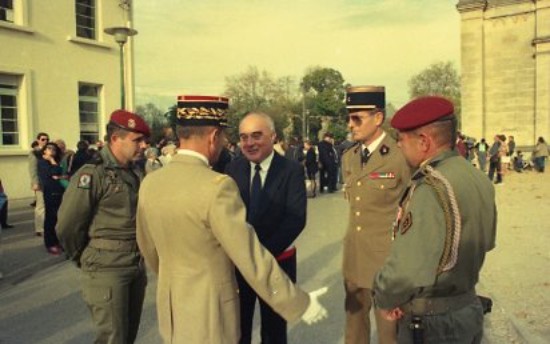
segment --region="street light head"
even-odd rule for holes
[[[106,34],[114,36],[115,41],[120,44],[125,44],[130,36],[134,36],[138,33],[137,30],[131,28],[125,27],[112,27],[108,28],[105,28],[104,31]]]

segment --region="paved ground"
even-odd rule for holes
[[[550,239],[546,225],[550,216],[550,203],[544,200],[550,196],[550,181],[546,176],[531,174],[509,175],[497,190],[497,202],[499,206],[499,231],[497,249],[488,255],[478,291],[494,298],[495,306],[492,313],[486,317],[484,343],[550,343],[550,281],[547,275]],[[4,278],[0,282],[0,344],[52,343],[87,343],[93,341],[93,331],[87,310],[79,295],[78,270],[60,257],[49,256],[43,246],[42,239],[35,236],[32,227],[32,210],[26,200],[10,204],[10,221],[17,227],[3,232],[1,244],[3,251],[0,262],[0,271],[4,271]],[[329,311],[329,318],[319,325],[309,327],[301,323],[289,327],[289,343],[313,343],[328,344],[343,343],[343,290],[340,270],[341,258],[341,239],[344,232],[347,206],[340,193],[310,199],[308,210],[308,226],[298,241],[299,283],[308,291],[327,285],[330,291],[320,299]],[[160,343],[157,330],[154,297],[156,280],[151,276],[146,299],[138,343]]]

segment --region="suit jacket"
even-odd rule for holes
[[[348,229],[344,239],[343,268],[344,278],[360,287],[371,289],[374,276],[383,264],[385,259],[389,254],[392,237],[392,226],[397,214],[399,200],[410,179],[410,170],[401,152],[393,138],[386,134],[378,148],[372,152],[367,163],[363,166],[361,162],[362,147],[358,144],[344,153],[342,165],[345,191],[350,207]]]
[[[168,165],[145,178],[140,190],[137,217],[137,241],[147,265],[158,275],[157,298],[157,308],[160,331],[165,343],[237,343],[240,337],[238,288],[234,272],[236,266],[248,282],[265,301],[288,322],[299,318],[309,304],[308,294],[294,286],[269,252],[263,248],[254,232],[245,221],[245,208],[239,196],[238,189],[232,178],[213,171],[197,157],[181,155],[176,155]]]
[[[334,148],[333,144],[323,140],[323,141],[319,142],[318,145],[319,156],[318,159],[323,169],[332,169],[337,167],[338,162],[338,158],[336,150]]]
[[[295,162],[284,158],[275,152],[262,189],[259,209],[255,217],[249,221],[254,228],[262,244],[275,256],[279,255],[292,245],[305,226],[307,201],[305,187],[303,166]],[[249,206],[251,174],[249,161],[242,157],[231,162],[225,172],[235,180],[239,188],[241,196],[248,210]]]

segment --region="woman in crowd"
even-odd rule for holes
[[[306,175],[309,182],[311,186],[306,189],[312,190],[311,196],[316,197],[316,175],[318,171],[318,166],[317,155],[315,149],[309,140],[304,141],[304,148],[306,152],[305,161]]]
[[[61,153],[58,147],[55,143],[49,142],[42,150],[42,157],[38,162],[38,175],[42,186],[44,198],[45,208],[44,235],[44,241],[47,251],[53,255],[60,255],[62,250],[55,231],[55,227],[57,223],[57,213],[61,203],[63,194],[65,189],[60,181],[67,178],[62,173],[62,169],[60,165],[61,157]]]
[[[539,137],[533,153],[533,158],[534,166],[537,171],[541,173],[543,173],[545,169],[545,161],[549,155],[549,149],[543,137]]]

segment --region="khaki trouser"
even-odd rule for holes
[[[43,193],[40,189],[39,191],[35,191],[36,205],[34,209],[34,218],[35,232],[38,233],[42,233],[44,232],[45,210],[45,206]]]
[[[91,313],[92,319],[98,331],[94,344],[122,344],[133,343],[136,339],[139,326],[147,281],[145,270],[141,267],[132,267],[118,271],[98,272],[82,271],[82,290],[83,298]]]
[[[346,314],[345,341],[346,344],[366,344],[370,343],[371,328],[370,319],[370,311],[372,307],[372,293],[371,289],[361,288],[349,281],[344,282],[346,292],[345,305]],[[385,320],[377,309],[374,312],[377,328],[378,338],[378,344],[396,344],[396,322]]]

